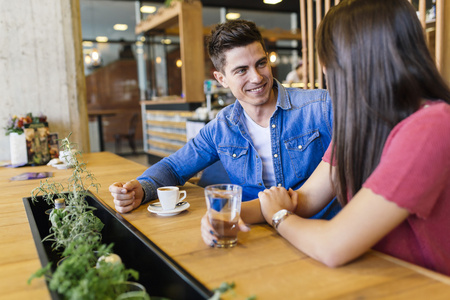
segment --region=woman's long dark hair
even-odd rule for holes
[[[347,202],[347,196],[355,194],[378,165],[386,139],[395,125],[419,109],[422,99],[450,101],[450,90],[438,72],[426,44],[423,30],[412,6],[405,0],[347,0],[332,8],[325,17],[317,30],[317,49],[320,59],[326,70],[327,85],[333,102],[334,120],[332,158],[336,163],[336,171],[335,186],[339,201],[343,204]]]

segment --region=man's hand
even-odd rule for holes
[[[267,223],[271,224],[273,215],[277,212],[282,209],[286,209],[290,211],[295,213],[297,207],[298,199],[298,194],[290,188],[288,192],[284,187],[272,187],[270,188],[258,193],[258,196],[260,200],[262,213]]]
[[[127,213],[140,206],[143,199],[144,192],[141,185],[137,180],[134,179],[125,183],[121,182],[116,182],[109,186],[109,190],[114,199],[115,209],[120,213]]]
[[[207,213],[202,217],[201,222],[201,232],[202,238],[205,243],[206,244],[211,247],[215,247],[217,243],[217,233],[212,226],[209,220],[208,213]],[[241,218],[239,218],[238,225],[240,231],[246,232],[250,231],[250,228],[245,224]]]

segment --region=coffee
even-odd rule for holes
[[[172,188],[159,188],[160,191],[168,191],[172,190]]]
[[[186,197],[186,191],[179,191],[179,188],[175,186],[167,186],[165,187],[161,187],[157,189],[158,198],[162,208],[165,211],[167,211],[175,209],[177,203],[185,199]]]

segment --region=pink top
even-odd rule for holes
[[[394,202],[399,206],[406,209],[410,212],[410,216],[401,224],[376,244],[374,248],[379,251],[445,274],[450,276],[450,105],[443,102],[430,102],[422,108],[395,126],[388,137],[378,166],[363,185],[378,195],[383,196],[386,200]],[[323,160],[329,163],[331,156],[331,146],[324,155]]]

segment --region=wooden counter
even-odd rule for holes
[[[341,268],[331,269],[308,257],[293,247],[283,239],[268,225],[254,225],[249,233],[239,233],[239,242],[237,248],[227,249],[210,248],[203,243],[200,233],[200,220],[206,210],[203,189],[188,183],[184,188],[187,192],[187,200],[191,205],[187,211],[173,217],[161,217],[147,211],[146,204],[124,217],[179,263],[183,267],[210,289],[217,287],[224,281],[236,283],[237,298],[228,295],[223,299],[241,299],[254,294],[258,300],[267,299],[380,299],[450,299],[450,278],[373,251],[352,263]],[[39,184],[36,180],[9,182],[10,177],[26,172],[53,171],[55,180],[60,181],[70,176],[71,170],[58,170],[51,167],[43,166],[12,169],[0,167],[0,187],[3,195],[0,205],[0,299],[50,299],[45,282],[41,279],[36,280],[30,285],[26,284],[28,277],[41,266],[30,230],[22,201],[22,197],[29,197],[32,189]],[[136,177],[144,171],[146,167],[107,152],[84,154],[88,170],[92,171],[101,185],[98,195],[106,204],[113,206],[112,199],[107,187],[114,181],[125,181]]]

